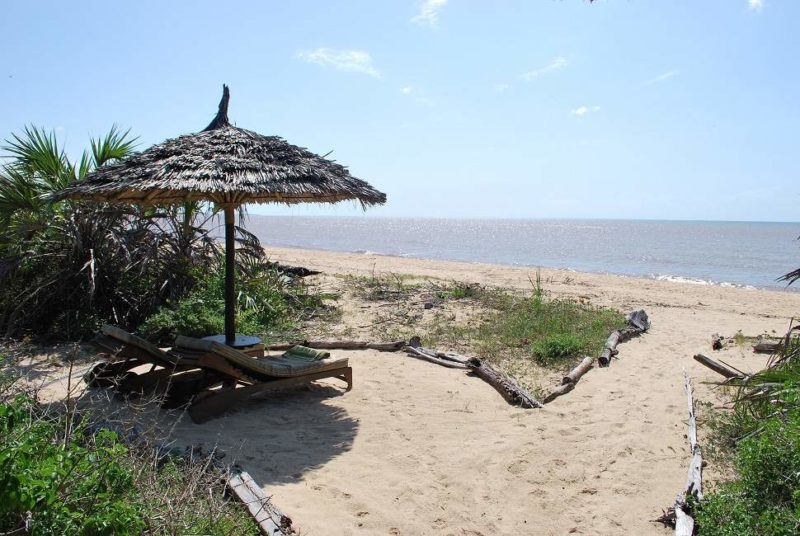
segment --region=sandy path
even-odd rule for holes
[[[650,334],[621,346],[620,356],[609,369],[591,371],[575,391],[537,412],[511,408],[486,384],[456,371],[394,355],[374,352],[345,352],[355,369],[355,390],[343,396],[331,386],[293,394],[202,426],[180,423],[177,436],[188,441],[216,442],[245,465],[305,534],[453,534],[658,534],[667,532],[651,522],[673,499],[685,480],[685,398],[681,368],[685,367],[696,380],[700,400],[715,400],[715,395],[702,382],[716,377],[690,359],[696,351],[708,351],[711,333],[784,331],[790,316],[800,309],[800,294],[702,286],[561,271],[545,270],[546,288],[555,295],[581,296],[626,310],[644,306],[654,323]],[[287,249],[270,249],[272,258],[334,273],[396,272],[526,288],[531,269]],[[764,361],[735,348],[724,351],[724,359],[741,368],[758,369]]]

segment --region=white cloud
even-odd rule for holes
[[[520,77],[525,80],[529,81],[542,75],[565,68],[568,64],[567,60],[562,55],[552,60],[548,65],[522,74]]]
[[[752,11],[760,12],[763,9],[764,5],[764,0],[748,0],[748,8]]]
[[[382,77],[380,73],[373,65],[370,54],[364,51],[356,50],[341,50],[325,48],[319,48],[312,50],[302,51],[297,54],[298,58],[307,62],[333,68],[340,71],[362,73],[378,78]]]
[[[570,111],[571,114],[578,116],[583,116],[591,112],[597,112],[601,109],[599,106],[594,106],[590,107],[586,106],[581,106]]]
[[[414,89],[410,86],[405,86],[400,89],[400,92],[405,95],[411,94],[413,90]]]
[[[646,85],[658,83],[669,79],[679,74],[679,70],[671,70],[655,77],[647,81]]]
[[[448,0],[424,0],[420,3],[419,12],[415,16],[411,18],[411,22],[424,26],[434,27],[438,25],[439,15],[440,10],[446,5]]]
[[[509,89],[511,85],[504,83],[498,83],[493,85],[493,90],[498,93],[503,92]]]

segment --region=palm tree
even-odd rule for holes
[[[157,209],[124,205],[118,206],[87,204],[70,201],[51,203],[48,196],[76,181],[81,181],[92,169],[123,159],[132,152],[136,139],[114,126],[104,137],[90,140],[90,146],[75,163],[69,160],[54,134],[29,126],[6,142],[9,161],[0,169],[0,334],[10,337],[31,331],[39,333],[54,332],[69,337],[93,332],[99,322],[109,321],[129,327],[136,325],[165,301],[183,295],[193,284],[196,273],[214,268],[218,261],[218,248],[208,230],[209,208],[196,203]]]

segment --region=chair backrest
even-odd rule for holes
[[[102,333],[110,338],[115,339],[125,344],[136,348],[153,357],[153,359],[172,364],[172,359],[162,350],[148,341],[142,338],[132,334],[115,326],[109,325],[104,325],[101,329]]]

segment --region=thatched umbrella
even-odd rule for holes
[[[238,347],[235,330],[234,237],[234,211],[243,203],[333,203],[344,200],[358,200],[363,207],[385,203],[387,197],[364,181],[351,176],[345,167],[275,136],[265,136],[230,125],[227,114],[230,90],[223,84],[223,94],[216,117],[203,131],[171,139],[132,156],[120,163],[101,167],[76,184],[59,192],[55,199],[77,199],[108,203],[129,203],[149,205],[170,204],[200,200],[211,201],[223,208],[225,213],[226,283],[225,343]]]

